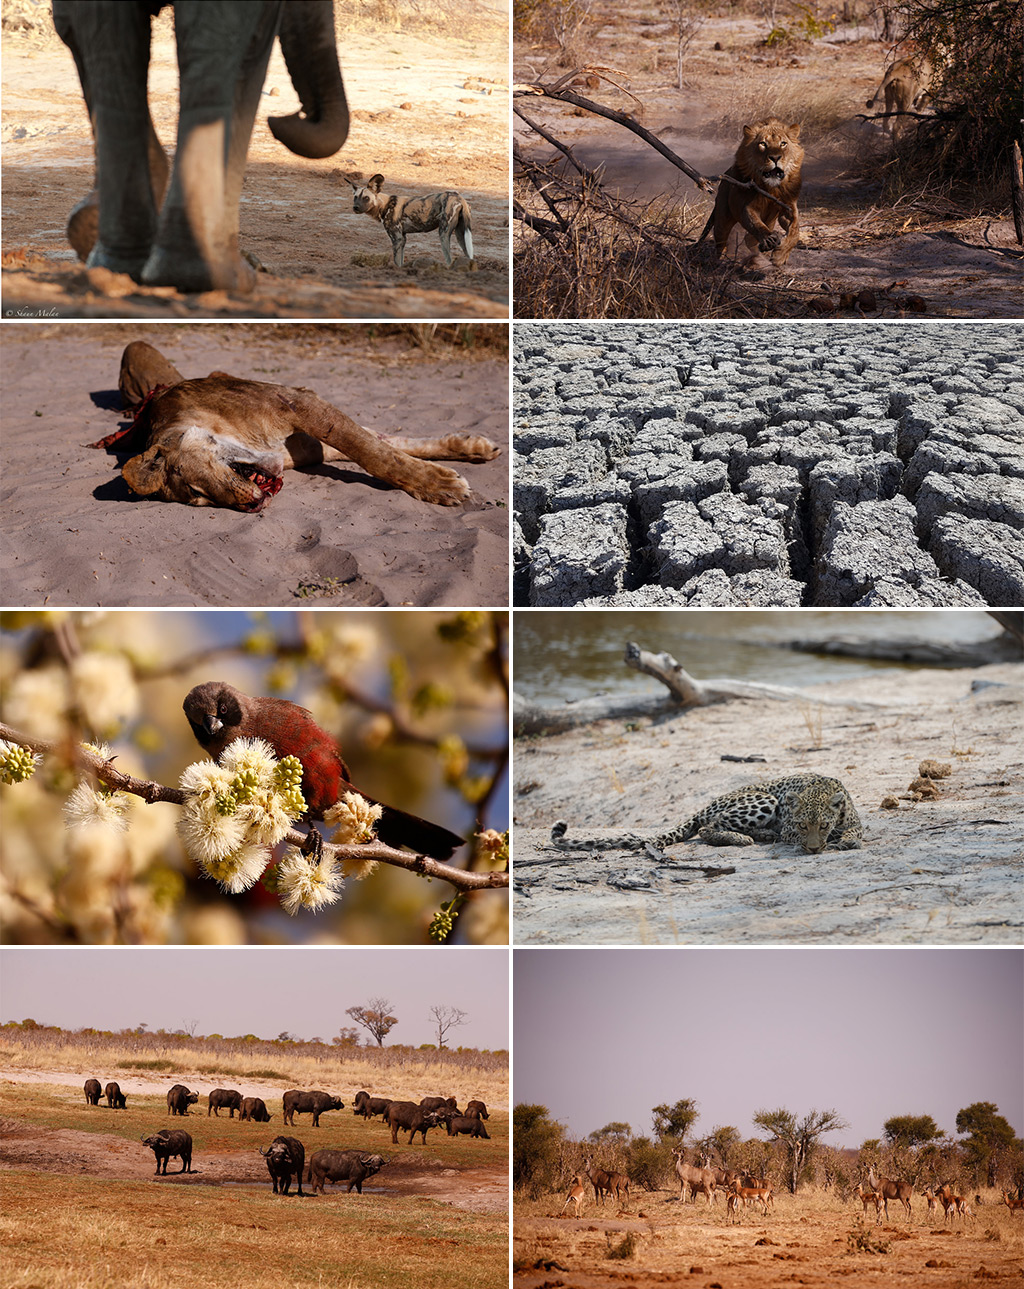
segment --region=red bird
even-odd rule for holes
[[[183,709],[198,743],[216,760],[236,738],[261,738],[271,745],[278,760],[293,754],[303,765],[302,790],[310,818],[322,819],[325,811],[347,792],[354,792],[372,803],[383,805],[383,814],[375,829],[380,841],[397,848],[403,846],[440,860],[447,860],[464,839],[442,827],[379,802],[353,785],[337,741],[316,723],[310,711],[292,702],[268,697],[250,697],[227,683],[214,681],[195,686],[184,699]]]

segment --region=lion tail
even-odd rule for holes
[[[706,239],[714,224],[714,207],[713,207],[702,232],[694,245],[700,245]]]

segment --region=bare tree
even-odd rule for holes
[[[392,1004],[385,998],[378,997],[369,999],[367,1006],[355,1006],[346,1010],[346,1014],[371,1034],[379,1047],[383,1047],[383,1040],[394,1026],[398,1023],[398,1018],[391,1013]]]
[[[445,1005],[436,1005],[430,1008],[430,1014],[434,1020],[436,1028],[438,1049],[443,1049],[445,1045],[445,1038],[450,1029],[462,1025],[465,1021],[467,1013],[456,1007]]]
[[[676,87],[681,90],[684,88],[683,75],[683,65],[686,52],[699,31],[707,21],[708,15],[705,9],[705,0],[669,0],[669,16],[676,35]]]
[[[835,1110],[811,1111],[800,1122],[790,1111],[781,1108],[771,1111],[760,1111],[753,1116],[753,1122],[767,1132],[784,1147],[787,1156],[788,1186],[791,1193],[795,1193],[803,1169],[809,1163],[817,1144],[818,1138],[825,1133],[848,1127]]]

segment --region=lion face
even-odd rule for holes
[[[785,184],[794,173],[799,174],[804,152],[799,143],[800,123],[786,125],[775,117],[744,126],[743,140],[736,154],[736,164],[749,177],[770,190]]]

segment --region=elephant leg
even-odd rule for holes
[[[178,0],[174,8],[180,80],[180,105],[177,149],[167,196],[160,218],[155,243],[142,275],[149,285],[171,285],[182,291],[251,290],[256,280],[252,270],[239,256],[237,242],[238,205],[249,139],[280,12],[278,0],[267,3],[226,4],[212,0]]]
[[[150,40],[150,19],[148,5],[105,0],[54,0],[55,29],[73,53],[95,140],[96,189],[73,209],[67,232],[74,248],[92,266],[102,266],[138,278],[152,245],[157,222],[157,206],[168,168],[148,114],[147,86]]]

